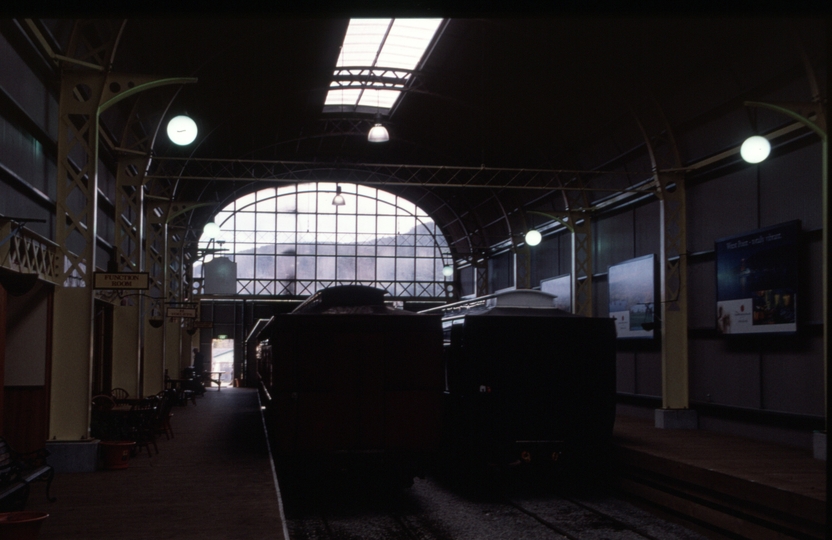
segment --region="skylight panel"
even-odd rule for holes
[[[380,49],[392,19],[352,19],[348,27],[336,67],[353,66],[374,66],[377,54]]]
[[[351,103],[356,104],[361,96],[362,92],[361,89],[339,89],[337,90],[330,90],[326,96],[325,105],[334,105],[338,106]]]
[[[390,110],[398,99],[405,84],[410,78],[409,71],[417,68],[443,19],[352,19],[348,27],[334,73],[334,78],[324,103],[324,112],[342,111],[348,109],[354,111],[383,113]],[[351,68],[377,68],[360,70]]]
[[[375,107],[383,109],[390,109],[393,105],[401,92],[398,90],[385,90],[365,89],[357,103],[360,106]]]
[[[395,19],[389,34],[379,54],[377,65],[383,67],[398,68],[411,70],[415,69],[425,52],[442,19]]]

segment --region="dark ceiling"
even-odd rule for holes
[[[412,87],[386,122],[392,137],[388,143],[372,144],[365,140],[372,116],[322,114],[324,98],[349,18],[265,16],[253,18],[207,17],[147,17],[126,20],[113,63],[114,72],[197,78],[199,82],[156,91],[143,99],[148,132],[161,120],[185,112],[198,122],[200,133],[196,143],[182,149],[160,135],[153,146],[154,155],[195,158],[270,160],[326,164],[359,170],[370,164],[529,169],[614,169],[622,171],[621,186],[649,177],[651,170],[638,120],[653,137],[667,127],[685,131],[707,122],[711,111],[741,109],[742,99],[753,99],[773,81],[795,80],[787,99],[808,101],[812,96],[801,57],[802,50],[815,70],[825,63],[825,24],[822,19],[772,17],[631,17],[627,16],[593,17],[451,18]],[[474,228],[487,229],[517,209],[556,194],[539,190],[457,189],[406,185],[408,175],[390,174],[391,190],[418,202],[453,236],[471,235]],[[175,196],[182,200],[227,200],[259,186],[249,182],[190,182],[178,183]],[[681,136],[678,141],[681,163],[697,157]],[[752,118],[743,116],[736,134],[752,132]],[[511,230],[503,224],[491,231],[490,244]],[[454,229],[453,222],[475,213],[474,224]],[[67,35],[66,22],[53,21],[53,32]],[[487,175],[464,182],[489,181]],[[207,209],[193,219],[207,219]],[[570,181],[561,174],[556,185]]]

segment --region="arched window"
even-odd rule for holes
[[[452,264],[446,240],[430,217],[410,201],[376,188],[358,185],[319,182],[264,189],[241,197],[221,210],[214,219],[221,231],[212,245],[204,234],[199,243],[201,249],[212,247],[227,250],[215,256],[227,256],[237,264],[237,293],[243,295],[274,295],[307,296],[329,286],[347,284],[364,284],[384,289],[395,298],[417,298],[446,297],[444,266]],[[199,290],[203,275],[202,264],[211,260],[215,255],[209,254],[194,264],[194,283]],[[345,203],[337,207],[332,203],[339,186]]]

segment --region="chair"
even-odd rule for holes
[[[121,388],[113,388],[110,392],[110,396],[116,400],[125,399],[129,399],[129,393],[125,389]]]
[[[158,393],[157,397],[159,400],[158,411],[155,420],[155,429],[158,434],[164,434],[168,440],[175,437],[170,422],[170,418],[174,415],[171,411],[174,404],[178,399],[178,395],[176,389],[169,389]]]
[[[92,409],[99,411],[108,411],[113,409],[116,405],[114,399],[110,395],[100,394],[102,395],[97,395],[92,398]]]
[[[155,429],[153,423],[154,417],[157,413],[158,405],[155,399],[146,399],[133,405],[130,410],[129,423],[129,439],[135,441],[138,453],[142,447],[147,448],[148,456],[152,458],[151,445],[158,456],[159,451],[156,442]]]

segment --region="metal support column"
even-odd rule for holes
[[[659,172],[657,176],[660,196],[660,218],[661,222],[659,267],[660,285],[660,313],[662,360],[662,409],[682,410],[689,407],[688,337],[686,251],[686,221],[684,176],[680,173],[672,174]]]
[[[52,386],[50,408],[50,440],[76,440],[89,438],[92,357],[93,353],[93,318],[94,292],[92,286],[92,274],[96,268],[98,141],[98,112],[107,78],[104,74],[66,71],[62,75],[59,108],[57,182],[56,240],[62,257],[63,286],[55,289],[54,300],[53,341],[52,379],[61,383]]]
[[[149,156],[124,157],[119,160],[117,171],[115,241],[117,268],[119,272],[141,272],[145,266],[142,247],[144,236],[144,215],[143,211],[144,197],[143,179],[149,162]],[[113,365],[113,386],[125,388],[132,395],[141,395],[140,377],[140,362],[143,324],[141,324],[143,303],[139,296],[128,296],[123,299],[121,305],[114,308]]]
[[[574,314],[590,317],[593,313],[592,293],[593,283],[593,243],[591,221],[589,215],[584,215],[579,218],[577,212],[571,212],[569,221],[573,225],[569,228],[572,232],[571,245],[571,278],[572,310]]]

